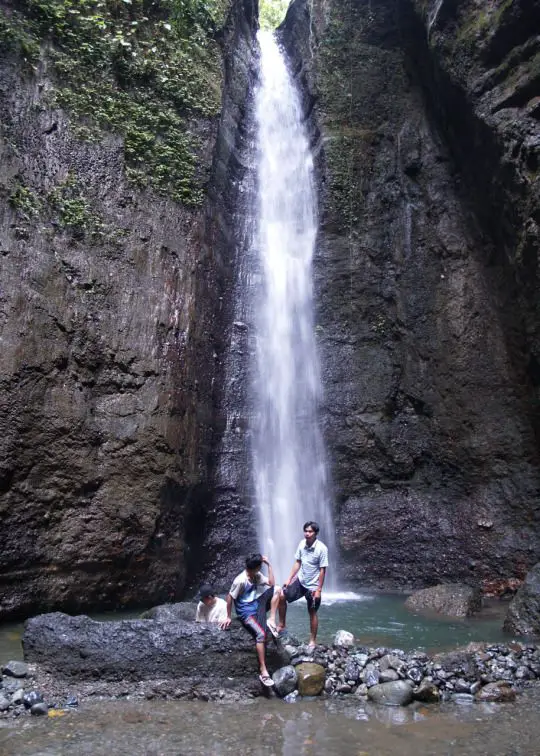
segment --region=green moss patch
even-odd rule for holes
[[[192,125],[201,119],[214,119],[220,112],[222,83],[221,54],[215,36],[229,6],[229,0],[21,0],[16,11],[0,11],[0,50],[17,51],[29,65],[36,65],[41,51],[46,50],[57,74],[52,103],[65,109],[75,120],[75,133],[80,138],[98,139],[103,128],[123,135],[128,177],[140,186],[151,186],[156,190],[188,205],[199,205],[203,197],[209,166],[201,163],[202,145]]]

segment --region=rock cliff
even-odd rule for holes
[[[172,3],[44,3],[30,1],[0,4],[2,59],[0,65],[0,252],[1,256],[0,451],[0,616],[7,617],[53,607],[71,610],[145,603],[182,594],[190,565],[197,559],[201,521],[208,497],[214,420],[215,383],[219,380],[222,334],[222,303],[230,273],[230,201],[236,131],[249,86],[248,66],[255,22],[254,4],[238,1],[217,35],[198,47],[185,51],[166,14]],[[200,48],[194,71],[188,61]]]
[[[522,574],[538,555],[538,486],[536,328],[536,266],[539,202],[538,159],[539,154],[537,48],[536,3],[313,2],[311,15],[305,2],[294,2],[281,32],[303,86],[319,161],[321,230],[316,267],[318,331],[325,383],[324,426],[333,469],[343,578],[383,586],[438,582],[442,577],[473,581]]]

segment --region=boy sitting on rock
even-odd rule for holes
[[[281,589],[275,587],[275,580],[272,568],[267,557],[256,554],[246,557],[246,568],[234,580],[227,596],[227,617],[222,626],[224,629],[230,625],[233,600],[236,613],[243,625],[254,638],[256,643],[256,649],[259,665],[259,679],[264,686],[271,688],[274,684],[267,670],[265,659],[265,644],[267,628],[266,616],[269,609],[275,625],[275,616],[281,593]],[[268,577],[260,571],[263,563],[267,565],[268,571]]]

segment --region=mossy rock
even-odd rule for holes
[[[299,693],[303,696],[317,696],[322,692],[325,682],[325,668],[319,664],[306,662],[296,666],[296,671],[298,678],[298,687]]]

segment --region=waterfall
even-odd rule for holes
[[[260,82],[256,95],[258,202],[255,240],[261,285],[255,303],[256,344],[253,369],[252,456],[255,494],[259,516],[261,551],[269,555],[275,569],[277,582],[282,582],[288,577],[305,520],[317,520],[321,527],[320,538],[330,549],[331,570],[335,563],[334,539],[325,452],[317,415],[321,399],[321,383],[315,338],[313,307],[312,262],[317,234],[317,211],[312,159],[299,96],[289,73],[284,55],[270,32],[259,32],[261,56]]]

